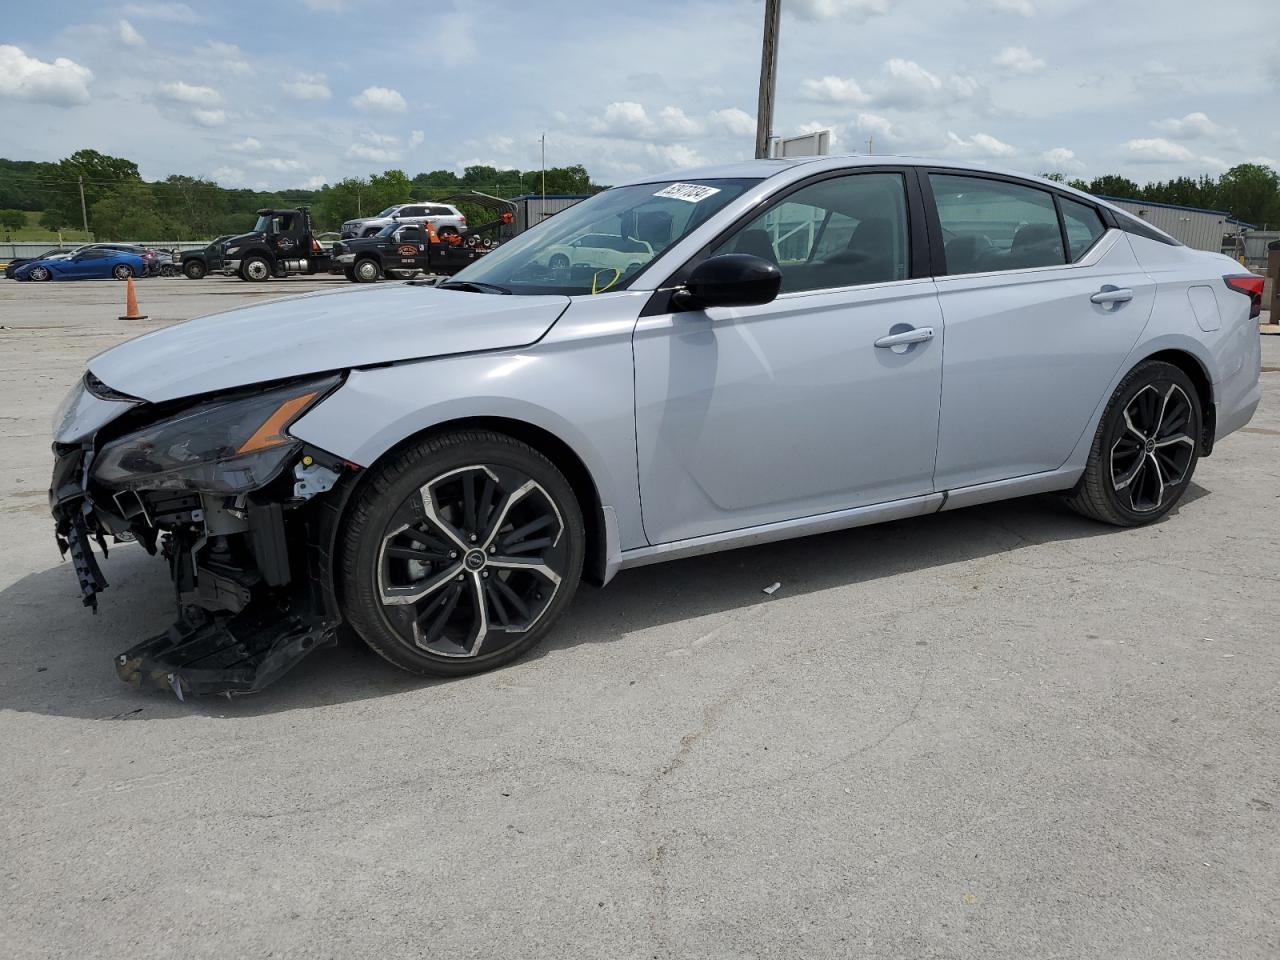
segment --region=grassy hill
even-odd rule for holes
[[[0,240],[7,242],[48,242],[55,245],[59,240],[59,233],[47,229],[39,225],[41,211],[27,211],[27,226],[18,230],[9,230],[0,228]],[[81,230],[64,230],[61,234],[61,240],[66,243],[81,242],[87,242],[91,238]]]

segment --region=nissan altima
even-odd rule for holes
[[[116,657],[123,679],[183,695],[257,691],[347,626],[390,663],[419,674],[458,675],[500,666],[528,652],[547,634],[583,579],[601,586],[626,567],[1053,490],[1086,517],[1125,528],[1161,520],[1183,497],[1199,459],[1250,419],[1259,401],[1261,280],[1225,256],[1193,250],[1119,209],[1057,183],[962,165],[895,157],[760,160],[655,177],[607,190],[551,218],[442,283],[414,281],[347,294],[314,294],[235,309],[148,334],[93,358],[56,416],[51,503],[59,546],[71,555],[84,604],[97,608],[108,542],[134,541],[165,561],[176,592],[177,622]],[[646,246],[653,255],[623,263],[612,249]],[[552,268],[548,252],[569,247],[576,257]]]

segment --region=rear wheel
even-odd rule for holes
[[[1097,430],[1083,478],[1067,500],[1069,505],[1084,516],[1120,526],[1137,526],[1151,523],[1165,515],[1179,501],[1191,479],[1198,460],[1202,413],[1197,390],[1183,370],[1164,361],[1148,361],[1134,368],[1120,383],[1108,404]]]
[[[112,274],[115,279],[122,281],[130,279],[133,275],[133,270],[128,264],[118,264],[112,268]]]
[[[241,278],[247,281],[259,282],[269,280],[272,274],[271,266],[268,260],[261,256],[251,256],[242,262],[240,270]]]
[[[469,431],[445,434],[415,445],[375,468],[352,509],[343,532],[340,570],[343,610],[349,622],[373,650],[400,668],[420,674],[459,675],[490,669],[519,657],[540,641],[575,593],[583,561],[585,537],[580,509],[568,483],[552,463],[527,445],[498,433]]]
[[[569,258],[562,254],[557,254],[552,256],[548,262],[548,266],[554,270],[561,270],[568,269],[570,265]]]
[[[188,279],[197,280],[201,279],[206,275],[207,271],[206,265],[202,261],[196,260],[189,260],[183,266],[183,273]]]
[[[353,268],[354,279],[358,282],[367,283],[374,282],[380,279],[381,275],[381,270],[377,261],[370,258],[365,258],[356,262]]]

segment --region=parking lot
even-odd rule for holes
[[[1086,522],[1046,496],[627,571],[604,590],[587,589],[534,656],[492,674],[441,683],[409,678],[352,642],[316,655],[258,697],[186,701],[135,691],[116,680],[111,656],[171,622],[170,586],[162,564],[131,545],[111,550],[100,614],[82,608],[70,563],[59,561],[46,501],[51,412],[90,356],[126,338],[198,315],[285,293],[362,288],[331,278],[246,283],[216,278],[139,282],[144,321],[124,321],[120,283],[0,284],[0,738],[3,745],[0,936],[5,957],[532,957],[1275,958],[1280,948],[1280,337],[1264,337],[1263,405],[1253,422],[1201,462],[1187,496],[1165,522],[1133,531]]]

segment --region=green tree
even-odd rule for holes
[[[336,229],[342,222],[356,217],[363,208],[363,196],[368,194],[368,181],[361,178],[345,178],[336,183],[322,188],[316,200],[314,212],[316,221],[324,228]]]
[[[141,177],[136,164],[128,159],[107,155],[91,149],[82,149],[58,162],[53,182],[49,186],[41,224],[52,230],[80,226],[82,222],[79,186],[83,177],[85,207],[91,209],[100,201],[126,185],[141,183]],[[89,228],[95,229],[92,219]]]
[[[1266,166],[1254,163],[1244,163],[1229,169],[1218,181],[1219,204],[1236,218],[1259,226],[1280,222],[1280,174]]]
[[[160,240],[175,238],[181,227],[164,216],[154,195],[146,184],[138,182],[124,185],[97,202],[91,207],[90,216],[96,238],[121,241]]]
[[[215,182],[183,175],[171,175],[163,181],[150,185],[161,215],[176,227],[180,239],[213,236],[215,223],[223,207],[223,192]]]
[[[1137,183],[1122,176],[1108,174],[1094,179],[1090,182],[1088,192],[1097,195],[1113,196],[1123,198],[1139,197],[1140,189]]]
[[[22,229],[26,226],[27,220],[26,213],[20,210],[5,209],[0,211],[0,227],[8,231],[16,231]]]

